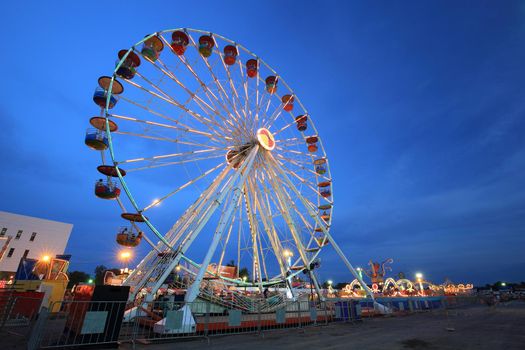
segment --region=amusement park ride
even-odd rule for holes
[[[401,297],[454,295],[470,293],[473,289],[473,284],[453,284],[449,279],[440,285],[436,285],[423,278],[422,274],[418,273],[414,281],[405,278],[403,274],[397,280],[391,277],[386,278],[387,271],[391,271],[390,267],[385,265],[393,263],[393,259],[389,258],[381,263],[370,261],[371,270],[365,272],[371,281],[371,290],[375,297]],[[367,297],[367,292],[360,286],[362,286],[358,279],[354,279],[350,284],[348,284],[339,292],[332,290],[329,291],[329,296],[333,297],[354,298],[358,298]]]
[[[235,307],[243,307],[253,298],[242,292],[248,288],[260,297],[269,286],[284,292],[274,295],[275,304],[287,298],[301,298],[300,293],[291,286],[295,277],[307,276],[319,298],[323,298],[316,273],[320,252],[331,245],[369,297],[373,299],[373,295],[330,234],[333,208],[333,189],[328,157],[312,118],[298,97],[281,76],[260,58],[241,45],[222,36],[204,31],[184,28],[160,31],[145,37],[130,48],[119,51],[112,75],[100,76],[93,100],[101,112],[89,120],[93,128],[86,131],[85,144],[101,153],[101,163],[97,168],[102,177],[95,185],[95,194],[98,198],[116,200],[122,212],[121,217],[127,224],[118,230],[116,242],[127,247],[136,247],[144,240],[152,249],[122,283],[130,288],[129,301],[153,301],[159,290],[174,275],[184,275],[177,286],[185,291],[184,302],[191,302],[198,298],[217,301],[216,294],[235,295]],[[163,228],[167,215],[179,217],[169,228]],[[225,261],[234,260],[236,269],[225,274]],[[240,266],[250,266],[251,276],[238,275]]]

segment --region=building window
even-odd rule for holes
[[[10,249],[8,253],[7,257],[12,257],[12,256],[14,252],[15,248],[10,248]]]
[[[30,241],[34,241],[37,234],[36,232],[32,232],[32,234],[30,238]]]
[[[19,230],[16,235],[15,239],[18,239],[16,240],[20,239],[21,236],[23,232],[22,230]]]
[[[29,250],[25,250],[25,251],[22,258],[24,259],[27,258],[28,254],[29,254]]]
[[[4,227],[0,232],[0,237],[4,236],[7,230],[8,229]]]

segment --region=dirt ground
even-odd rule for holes
[[[306,350],[315,348],[328,349],[450,349],[468,350],[525,349],[525,302],[514,301],[494,308],[479,305],[466,308],[428,313],[421,313],[407,316],[366,319],[362,322],[354,324],[332,324],[327,326],[273,331],[268,331],[260,335],[255,334],[235,335],[181,341],[159,344],[136,344],[136,349],[148,350],[187,349],[216,349],[220,350],[239,349],[257,350],[262,349],[299,349]],[[132,349],[131,344],[122,344],[119,349]]]

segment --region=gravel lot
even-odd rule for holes
[[[204,339],[198,339],[159,344],[136,344],[136,349],[153,350],[176,349],[247,349],[251,350],[266,349],[300,349],[307,350],[315,348],[328,349],[472,349],[480,350],[489,349],[525,349],[525,302],[514,301],[505,305],[501,304],[496,308],[479,305],[454,310],[415,314],[406,316],[366,319],[362,322],[355,324],[332,324],[328,326],[307,328],[303,330],[293,329],[282,331],[268,331],[261,335],[252,334],[215,337]],[[123,344],[119,349],[131,349],[131,344]]]

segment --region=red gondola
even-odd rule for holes
[[[266,89],[268,93],[272,94],[276,92],[277,90],[277,86],[278,78],[275,76],[268,76],[265,80],[266,85]]]
[[[291,95],[287,95],[289,94],[282,96],[282,99],[281,99],[284,106],[283,107],[284,110],[287,111],[292,111],[293,109],[294,97]]]
[[[207,58],[211,56],[213,48],[215,45],[215,43],[212,37],[208,35],[204,35],[199,38],[199,52],[200,52],[202,56]]]
[[[306,115],[300,115],[295,118],[297,129],[302,132],[303,130],[304,132],[307,128],[307,119],[308,119]]]
[[[316,136],[311,136],[307,138],[306,139],[306,143],[308,144],[308,148],[309,152],[313,153],[317,151],[318,149],[317,143],[318,141],[318,137]]]
[[[172,41],[171,46],[174,52],[178,55],[183,55],[185,52],[186,48],[189,43],[189,38],[185,32],[181,31],[176,31],[172,33]]]
[[[235,64],[237,56],[238,56],[238,52],[236,47],[232,45],[228,45],[224,47],[224,60],[225,64],[230,65],[231,65]]]
[[[117,61],[117,65],[122,60],[124,56],[126,56],[125,60],[121,64],[116,73],[120,77],[126,79],[131,79],[135,76],[136,72],[136,68],[140,66],[141,62],[139,56],[132,51],[131,50],[128,54],[128,50],[124,49],[118,52],[119,61]]]
[[[142,232],[135,233],[133,230],[133,227],[121,227],[118,231],[116,238],[116,242],[120,245],[128,247],[134,247],[138,246],[142,238],[143,234]]]
[[[144,42],[142,47],[141,54],[145,57],[151,61],[156,61],[164,47],[164,45],[161,39],[157,36],[152,36]]]
[[[257,76],[258,65],[258,61],[255,59],[251,59],[246,62],[246,66],[247,72],[248,77],[252,78]]]
[[[121,191],[117,184],[118,183],[105,181],[105,182],[101,179],[99,179],[95,184],[95,195],[100,198],[105,199],[115,199],[120,196]]]

